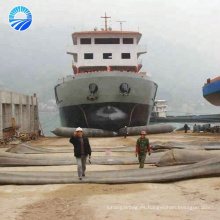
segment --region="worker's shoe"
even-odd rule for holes
[[[79,177],[79,180],[82,180],[82,177]]]
[[[83,177],[85,177],[85,174],[82,174]]]

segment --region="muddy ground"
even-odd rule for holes
[[[197,179],[172,183],[160,184],[145,183],[135,184],[105,185],[91,184],[44,185],[28,186],[16,186],[10,185],[0,186],[0,220],[47,220],[91,219],[157,219],[179,219],[188,220],[219,219],[220,213],[220,178],[207,178],[203,179]],[[164,141],[162,142],[188,143],[194,143],[199,146],[198,142],[205,142],[220,143],[220,134],[198,134],[177,132],[169,134],[149,135],[150,142]],[[137,136],[125,138],[121,137],[107,138],[90,138],[90,143],[92,148],[99,147],[111,147],[134,146],[137,138]],[[0,167],[0,171],[7,171],[11,170],[20,171],[39,171],[37,170],[71,171],[76,172],[76,165],[70,166],[32,167]],[[32,146],[40,146],[49,147],[53,149],[60,147],[71,147],[67,138],[44,138],[37,141],[29,142]],[[138,169],[138,165],[87,165],[87,172],[95,170],[116,170],[132,168],[133,169]],[[105,152],[97,152],[92,155],[105,155]],[[113,153],[115,155],[126,156],[126,153]],[[3,147],[1,151],[6,150]],[[60,154],[61,157],[66,154]],[[127,153],[133,155],[135,153]],[[152,165],[147,166],[152,167]]]

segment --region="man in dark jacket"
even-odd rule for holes
[[[74,148],[74,155],[76,158],[77,164],[77,168],[79,180],[82,180],[82,176],[85,176],[86,164],[86,160],[88,155],[89,155],[89,159],[91,159],[91,149],[88,138],[83,136],[83,132],[82,128],[78,127],[74,133],[74,136],[70,138],[69,142],[73,144]]]

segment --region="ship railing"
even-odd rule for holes
[[[80,75],[84,74],[97,73],[104,72],[102,71],[91,71],[89,72],[82,72],[76,73],[72,75],[68,75],[65,77],[64,77],[57,79],[57,83],[63,83],[69,81],[71,81],[75,74],[76,75]],[[121,73],[119,72],[130,73],[143,75],[147,75],[147,73],[145,72],[140,72],[128,71],[124,71],[114,70],[114,72],[118,72]]]
[[[113,70],[113,72],[119,72],[132,73],[136,74],[147,75],[147,73],[145,72],[139,72],[129,71],[125,71]],[[94,73],[99,73],[104,71],[91,71],[89,72],[83,72],[75,73],[75,75],[87,74]]]

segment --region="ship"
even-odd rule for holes
[[[203,96],[207,101],[216,106],[220,106],[220,76],[218,77],[217,77],[211,80],[212,79],[207,79],[207,81],[203,87]]]
[[[67,46],[67,54],[72,55],[73,59],[72,66],[73,70],[73,74],[61,79],[54,88],[56,101],[59,111],[61,126],[66,127],[77,127],[102,129],[112,131],[117,131],[121,128],[125,127],[144,126],[149,123],[151,113],[153,108],[158,85],[152,79],[146,72],[141,72],[142,63],[139,59],[140,55],[147,53],[146,46],[138,45],[143,34],[133,31],[125,31],[123,30],[117,31],[108,26],[108,18],[105,13],[105,28],[101,30],[96,29],[89,31],[73,32],[72,37],[73,45]]]
[[[154,104],[154,106],[151,117],[154,118],[166,118],[167,116],[168,108],[167,101],[165,100],[156,100]]]

